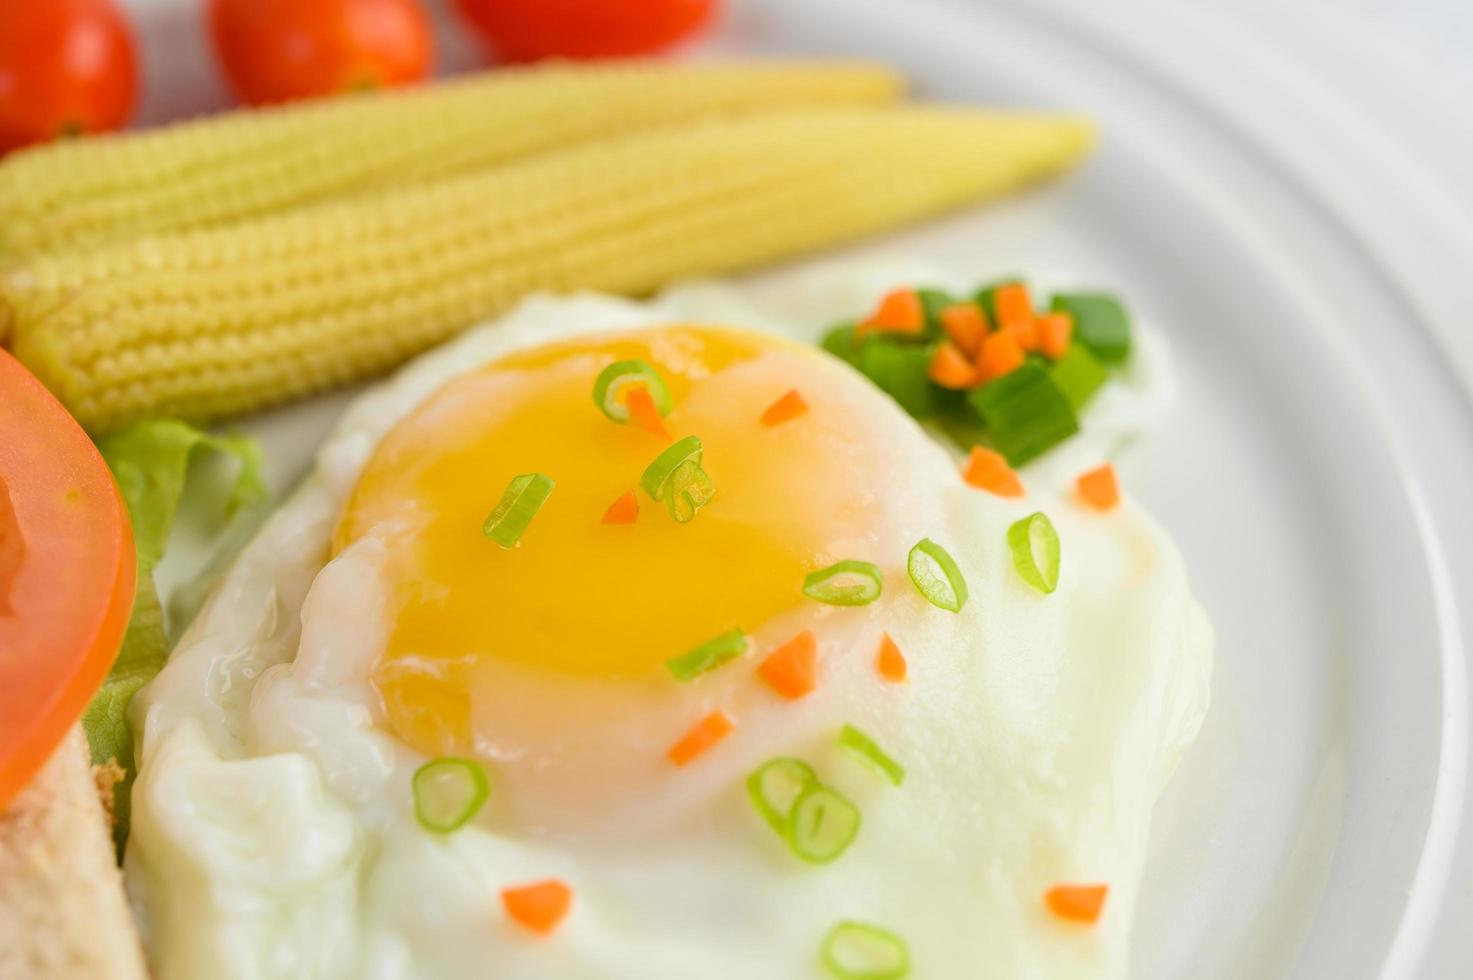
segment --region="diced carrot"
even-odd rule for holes
[[[999,287],[993,294],[993,309],[996,328],[1000,331],[1009,331],[1020,325],[1031,323],[1034,317],[1034,310],[1027,286],[1022,283],[1012,283]]]
[[[568,913],[571,904],[572,891],[568,885],[556,879],[548,880],[502,890],[501,899],[508,918],[538,935],[546,935],[552,932]]]
[[[766,409],[761,418],[762,425],[773,426],[792,420],[808,412],[808,406],[798,389],[792,389],[779,398]]]
[[[985,313],[978,304],[969,302],[951,305],[942,310],[940,317],[943,329],[952,342],[964,353],[971,357],[975,357],[985,336],[989,329]]]
[[[1019,346],[1025,351],[1038,351],[1041,341],[1037,320],[1031,318],[1025,321],[1015,322],[1008,328],[1018,342]]]
[[[1063,884],[1051,887],[1045,892],[1044,899],[1050,910],[1061,919],[1084,924],[1094,924],[1101,914],[1109,891],[1108,885],[1103,884],[1085,885]]]
[[[1003,376],[1024,364],[1024,353],[1015,336],[1011,331],[1000,331],[989,335],[984,341],[978,359],[978,369],[979,380],[984,383]]]
[[[1064,355],[1072,339],[1074,325],[1072,316],[1067,312],[1060,311],[1042,315],[1036,320],[1039,339],[1039,347],[1042,353],[1051,360],[1056,360]]]
[[[885,633],[882,637],[876,660],[876,668],[881,677],[892,683],[900,683],[905,681],[907,676],[907,662],[898,647],[889,634]]]
[[[723,711],[718,710],[706,716],[694,726],[677,742],[668,750],[667,756],[677,767],[685,765],[724,739],[734,728],[734,724]]]
[[[662,437],[669,438],[670,434],[648,390],[642,384],[632,388],[627,396],[626,403],[631,420],[640,427]]]
[[[811,631],[804,630],[791,640],[776,649],[765,658],[757,669],[758,674],[776,693],[790,700],[799,699],[815,689],[817,672],[817,650],[816,641]]]
[[[924,329],[925,321],[924,308],[918,294],[913,289],[895,289],[883,297],[874,313],[859,324],[856,331],[857,337],[872,332],[890,332],[910,334],[920,334]]]
[[[938,347],[929,367],[928,376],[933,383],[946,388],[960,390],[971,387],[976,381],[976,369],[958,347],[949,342],[942,342]]]
[[[1003,497],[1017,498],[1025,496],[1025,489],[1018,475],[1008,464],[1005,458],[1000,453],[982,446],[973,447],[963,472],[963,479],[970,485]]]
[[[1077,480],[1077,488],[1082,498],[1091,506],[1100,510],[1109,510],[1118,505],[1120,498],[1118,483],[1112,464],[1106,463],[1081,475]]]
[[[635,523],[640,509],[636,492],[632,489],[627,491],[611,504],[603,516],[601,523],[605,525],[626,525]]]

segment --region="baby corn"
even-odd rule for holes
[[[1071,118],[920,108],[853,108],[764,114],[733,121],[644,131],[429,185],[328,204],[218,229],[152,237],[72,258],[43,260],[0,276],[0,324],[11,322],[13,350],[95,434],[149,415],[208,421],[263,407],[377,374],[535,291],[587,289],[639,295],[675,278],[739,269],[853,238],[1009,190],[1066,168],[1085,152],[1092,137],[1088,124]]]
[[[239,111],[147,132],[56,143],[14,156],[0,165],[0,268],[36,254],[54,254],[150,233],[209,227],[313,202],[381,188],[408,186],[561,146],[638,128],[707,116],[778,108],[891,102],[900,95],[901,79],[889,68],[858,62],[775,62],[681,67],[654,63],[630,62],[580,67],[561,65],[502,70],[430,86],[267,109]]]

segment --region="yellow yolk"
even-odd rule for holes
[[[865,545],[884,512],[885,447],[867,440],[850,380],[813,350],[762,336],[705,327],[679,326],[559,343],[512,355],[448,383],[385,436],[358,481],[335,532],[335,553],[370,533],[386,544],[390,635],[373,673],[392,726],[401,737],[425,751],[470,750],[480,736],[477,694],[511,668],[586,681],[672,681],[664,662],[734,626],[750,632],[808,601],[800,591],[805,574],[840,558],[867,557]],[[638,489],[640,513],[633,525],[603,525],[600,519],[611,503],[638,484],[642,471],[670,442],[634,425],[616,424],[592,400],[593,380],[608,363],[633,357],[651,363],[670,389],[674,406],[666,421],[674,438],[699,435],[716,496],[685,525]],[[505,550],[483,535],[482,525],[514,475],[533,472],[550,476],[556,486],[515,547]],[[779,426],[762,425],[763,410],[793,387],[801,391],[810,411]]]

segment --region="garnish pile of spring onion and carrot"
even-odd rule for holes
[[[1109,297],[1054,297],[1053,312],[1036,316],[1022,284],[1009,283],[984,289],[975,300],[959,302],[930,290],[891,292],[863,325],[841,328],[842,350],[903,404],[926,387],[971,392],[948,410],[976,410],[995,448],[976,445],[961,474],[967,483],[1006,498],[1026,496],[1013,466],[1078,428],[1074,413],[1105,378],[1099,361],[1123,358],[1129,343],[1128,323]],[[637,426],[668,443],[644,469],[638,487],[680,524],[692,521],[716,493],[698,436],[673,437],[666,419],[675,408],[668,387],[653,366],[639,359],[612,363],[595,378],[592,400],[611,422]],[[838,859],[857,838],[863,818],[857,805],[824,781],[809,762],[783,755],[767,760],[746,778],[751,808],[800,861],[822,865]],[[412,777],[416,818],[427,831],[448,835],[475,818],[492,794],[489,778],[479,762],[444,756],[425,763]],[[910,952],[901,937],[875,924],[844,920],[833,927],[820,948],[822,964],[835,978],[902,977],[909,973]],[[1049,517],[1038,511],[1011,524],[1006,538],[1019,579],[1045,596],[1058,587],[1060,543]],[[959,614],[970,596],[966,579],[947,548],[926,537],[910,548],[905,564],[908,579],[929,605]],[[754,670],[756,677],[781,699],[798,702],[819,686],[818,642],[806,629],[766,653]],[[803,596],[839,608],[869,605],[883,594],[883,571],[872,561],[851,557],[814,570],[800,583]],[[515,548],[556,486],[546,473],[514,476],[483,524],[483,535],[503,549]],[[538,935],[552,933],[571,908],[572,891],[564,882],[552,879],[504,888],[501,895],[507,919]],[[674,681],[689,683],[746,655],[751,641],[735,626],[665,662]],[[667,749],[667,760],[678,768],[694,763],[737,729],[736,721],[719,708],[703,716]],[[1059,920],[1090,925],[1103,911],[1107,885],[1052,885],[1042,902]],[[904,783],[906,768],[870,735],[848,723],[836,735],[836,745],[898,789]],[[1120,498],[1113,470],[1108,463],[1078,477],[1079,500],[1096,510],[1110,510]],[[753,422],[768,427],[798,423],[810,410],[800,390],[781,393]],[[873,657],[878,680],[897,685],[907,682],[908,663],[895,640],[886,632]],[[639,521],[639,493],[633,487],[620,492],[600,518],[603,525],[629,525]],[[933,319],[947,339],[926,339]]]
[[[885,295],[868,317],[834,327],[821,342],[824,348],[857,368],[917,419],[933,423],[966,448],[980,444],[992,449],[1011,466],[1020,466],[1079,431],[1079,413],[1106,381],[1110,370],[1122,365],[1131,353],[1131,321],[1121,302],[1112,295],[1092,293],[1052,294],[1046,311],[1037,310],[1027,284],[1019,280],[1005,280],[960,297],[932,288],[898,288]]]

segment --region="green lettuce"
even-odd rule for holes
[[[135,774],[133,735],[128,719],[128,707],[134,694],[158,673],[167,658],[169,643],[164,613],[152,575],[162,557],[186,487],[192,457],[201,452],[219,453],[239,461],[222,520],[227,522],[238,510],[265,499],[259,444],[239,435],[212,435],[175,420],[144,421],[101,439],[98,445],[119,486],[132,521],[137,557],[137,588],[131,616],[120,650],[105,682],[86,709],[82,721],[94,766],[116,762],[127,775],[114,789],[115,836],[120,853],[128,831],[130,790]]]

